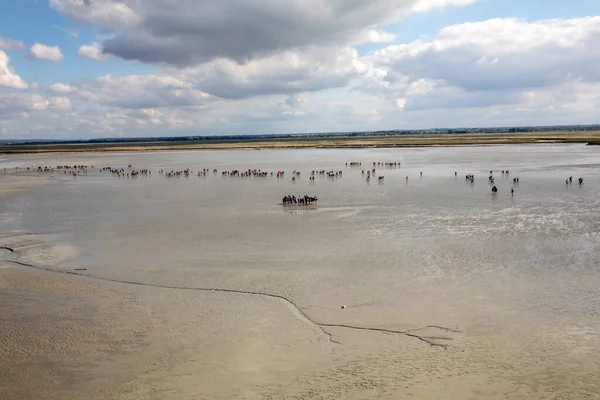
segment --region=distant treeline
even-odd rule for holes
[[[296,140],[335,137],[356,137],[410,135],[421,134],[465,134],[488,133],[517,133],[563,131],[600,131],[600,125],[568,125],[566,126],[507,127],[487,128],[468,128],[409,130],[397,130],[362,132],[303,133],[295,134],[261,134],[212,136],[187,136],[165,137],[141,137],[119,138],[100,138],[80,140],[56,140],[30,139],[0,140],[0,144],[7,145],[61,144],[92,144],[115,143],[141,143],[164,142],[207,141],[218,142],[241,141],[276,140],[294,139]]]
[[[378,135],[413,134],[465,134],[488,133],[516,133],[539,132],[566,131],[600,131],[600,125],[563,125],[561,126],[539,126],[517,127],[474,128],[459,128],[449,129],[443,128],[439,129],[417,130],[405,130],[383,131],[374,132]]]

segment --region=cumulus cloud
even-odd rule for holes
[[[178,117],[171,112],[166,112],[159,109],[145,108],[143,109],[122,109],[107,113],[105,116],[106,120],[109,121],[108,125],[122,127],[130,127],[140,129],[146,129],[153,126],[165,126],[173,128],[178,128],[190,126],[190,120]]]
[[[71,104],[69,99],[65,97],[45,97],[37,94],[17,93],[2,93],[0,96],[0,116],[8,118],[26,116],[22,113],[34,112],[52,110],[66,110],[70,108]]]
[[[23,42],[10,39],[0,37],[0,50],[25,50],[26,48],[25,44]]]
[[[72,86],[61,83],[57,83],[50,85],[49,90],[55,93],[59,93],[66,94],[74,92],[76,89]]]
[[[79,47],[77,54],[81,57],[90,59],[95,60],[105,60],[109,57],[103,53],[99,43],[94,42],[90,45],[83,45]]]
[[[215,100],[209,94],[193,88],[191,83],[180,80],[171,76],[153,75],[146,76],[132,75],[121,77],[106,75],[78,86],[77,96],[83,100],[107,106],[138,109],[147,108],[170,107],[203,106]]]
[[[456,25],[445,28],[431,41],[417,41],[407,44],[388,47],[377,52],[372,60],[377,65],[406,76],[411,80],[424,78],[439,79],[467,90],[495,90],[508,88],[541,87],[552,85],[574,78],[596,81],[600,79],[600,70],[594,67],[600,62],[600,53],[596,50],[600,35],[600,17],[565,20],[550,20],[534,22],[527,22],[515,19],[494,19],[481,22]]]
[[[53,61],[59,61],[63,59],[63,55],[60,50],[59,46],[49,46],[38,43],[35,43],[31,48],[31,58],[46,60]]]
[[[131,25],[136,22],[138,18],[134,10],[136,1],[132,0],[119,1],[115,0],[50,0],[49,5],[72,20],[81,24],[85,24],[100,28],[121,29]]]
[[[15,89],[26,89],[29,87],[16,72],[8,65],[10,60],[8,56],[4,51],[0,50],[0,87],[3,87]]]
[[[364,67],[359,60],[356,50],[348,46],[342,46],[331,48],[311,48],[304,51],[288,51],[250,61],[244,64],[239,64],[231,60],[221,58],[194,68],[189,68],[182,70],[174,70],[170,72],[185,81],[193,83],[196,88],[203,91],[222,98],[237,99],[264,95],[319,91],[325,89],[347,86],[352,78],[361,73]]]
[[[455,25],[444,28],[432,40],[419,40],[406,44],[389,46],[362,60],[373,71],[380,71],[370,86],[407,100],[405,109],[465,106],[487,106],[494,102],[504,104],[522,99],[521,92],[528,88],[547,88],[573,81],[600,82],[600,71],[593,66],[600,64],[600,52],[596,51],[600,35],[600,17],[586,18],[529,22],[516,19],[493,19],[481,22]],[[426,89],[426,93],[415,92],[416,86]]]
[[[468,4],[477,0],[373,0],[369,1],[345,0],[225,0],[216,2],[212,0],[148,0],[144,1],[128,0],[51,0],[50,5],[74,21],[111,30],[116,35],[103,43],[104,51],[122,58],[151,63],[162,63],[180,66],[197,64],[220,58],[226,58],[240,62],[281,51],[298,49],[308,46],[344,45],[360,42],[370,36],[378,40],[390,40],[391,36],[375,29],[413,12],[415,7],[419,9]]]

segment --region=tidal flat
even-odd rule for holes
[[[600,399],[600,274],[600,147],[577,144],[528,144],[473,147],[230,150],[0,155],[0,398],[15,399],[393,399]],[[285,207],[280,204],[284,195],[318,196],[317,206]],[[267,171],[267,176],[223,175],[223,171]],[[169,172],[188,170],[189,176],[168,177]],[[499,194],[491,195],[490,170]],[[133,176],[132,172],[146,169],[151,173]],[[367,173],[384,179],[365,180]],[[123,173],[100,171],[107,166]],[[66,165],[86,168],[57,169]],[[474,183],[464,178],[474,173]]]

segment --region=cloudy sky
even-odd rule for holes
[[[600,123],[600,0],[80,0],[4,0],[0,6],[0,138],[67,138],[349,131],[446,127]]]

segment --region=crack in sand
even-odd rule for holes
[[[269,293],[233,289],[217,288],[206,288],[164,285],[102,277],[66,270],[55,270],[13,260],[0,260],[1,261],[7,263],[52,273],[72,275],[92,279],[115,283],[174,290],[203,291],[241,294],[273,298],[284,302],[296,315],[300,319],[305,321],[319,329],[324,335],[328,336],[330,342],[342,345],[340,342],[335,340],[330,332],[324,328],[341,328],[357,330],[361,330],[389,334],[402,335],[420,340],[428,344],[433,347],[440,347],[446,349],[448,345],[434,341],[437,340],[451,341],[454,338],[441,336],[423,336],[412,333],[429,328],[455,333],[461,333],[461,331],[436,325],[429,325],[422,327],[403,331],[381,328],[356,326],[354,325],[321,323],[316,321],[311,318],[296,304],[291,300],[281,295]],[[8,251],[11,253],[18,253],[16,249],[6,246],[0,246],[0,248]]]
[[[440,330],[453,333],[462,333],[460,330],[456,329],[449,328],[436,325],[428,325],[423,327],[407,330],[407,332],[414,332],[424,330],[424,329],[431,328]]]
[[[437,347],[447,348],[448,345],[436,342],[433,340],[445,340],[449,341],[454,339],[450,337],[434,336],[422,336],[410,333],[412,330],[405,330],[405,331],[380,328],[366,327],[342,324],[332,324],[320,323],[314,322],[318,325],[325,327],[333,327],[379,332],[389,334],[393,334],[402,335],[418,339],[432,346]],[[459,333],[460,331],[448,328],[441,327],[434,325],[429,325],[414,330],[422,330],[428,328],[433,328],[440,329],[452,332]]]

